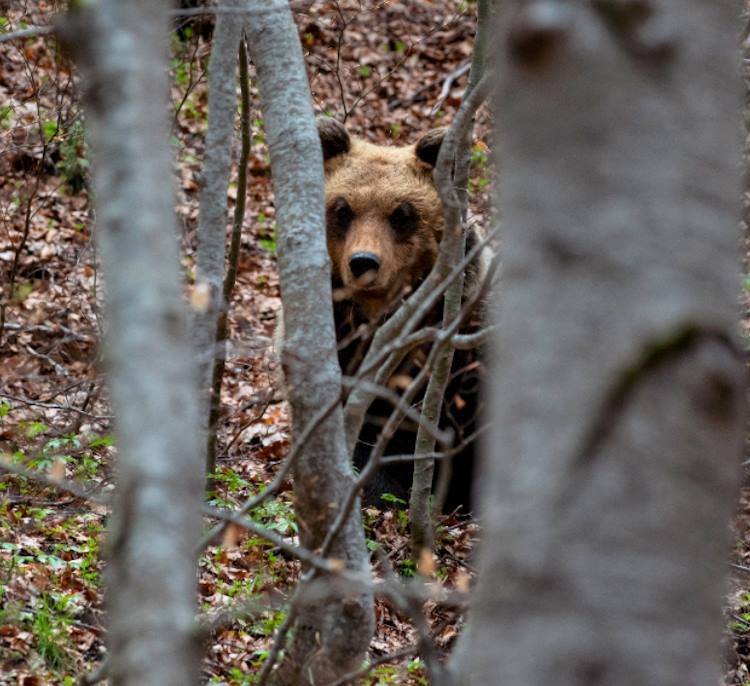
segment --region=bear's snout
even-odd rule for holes
[[[377,255],[371,252],[356,252],[349,258],[349,267],[353,277],[358,281],[366,274],[371,273],[371,280],[374,280],[380,267],[380,260]]]

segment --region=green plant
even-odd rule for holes
[[[0,107],[0,126],[5,129],[10,129],[12,126],[12,115],[13,111],[11,107],[7,104]]]
[[[471,178],[469,183],[471,192],[484,189],[490,182],[489,168],[488,165],[489,159],[488,150],[485,143],[477,142],[472,149],[470,158],[473,170],[477,178]]]
[[[411,558],[407,558],[400,563],[398,571],[403,576],[408,577],[412,577],[416,575],[417,566],[415,560]]]
[[[59,140],[59,159],[55,166],[56,173],[67,183],[73,193],[78,193],[83,189],[86,183],[90,166],[88,146],[86,142],[84,125],[82,118],[78,117],[72,123],[67,130],[63,132],[55,131],[55,135]]]
[[[249,578],[239,579],[235,579],[230,585],[222,579],[218,579],[217,592],[230,598],[239,596],[245,599],[259,592],[263,587],[265,583],[265,575],[262,570],[257,574]]]
[[[12,403],[8,400],[4,398],[0,398],[0,418],[5,417],[13,408]]]
[[[49,427],[45,424],[41,422],[37,421],[31,422],[26,422],[22,424],[26,438],[32,439],[37,437],[47,431]]]
[[[263,525],[284,535],[296,534],[298,531],[298,527],[293,509],[289,503],[283,500],[268,500],[250,513],[253,520]]]
[[[244,490],[245,489],[251,488],[252,484],[242,477],[232,469],[228,467],[220,467],[212,476],[212,480],[216,483],[220,483],[224,484],[227,490],[231,492]]]
[[[253,145],[260,145],[265,144],[265,136],[264,132],[263,123],[261,119],[257,118],[252,122],[253,140]]]
[[[69,562],[70,567],[78,569],[80,576],[85,582],[93,587],[99,586],[100,582],[100,568],[101,564],[100,560],[98,535],[100,527],[97,524],[97,531],[95,535],[89,536],[80,546],[70,546],[68,552],[78,553],[81,556]]]
[[[271,636],[283,622],[286,615],[285,611],[279,610],[276,611],[264,613],[264,616],[259,620],[251,625],[250,630],[255,636]]]
[[[256,682],[255,675],[250,675],[246,674],[240,669],[236,667],[232,667],[227,672],[227,676],[229,677],[231,686],[249,686]],[[217,684],[221,684],[226,683],[220,680],[210,682]]]
[[[379,497],[386,502],[391,504],[396,505],[406,506],[407,502],[403,499],[389,493],[384,493]]]
[[[180,86],[185,87],[190,83],[190,71],[191,67],[190,62],[184,60],[178,57],[176,57],[170,60],[170,65],[175,83]]]
[[[371,672],[367,683],[373,686],[387,686],[391,684],[397,684],[399,681],[399,670],[396,666],[384,664],[376,666]]]
[[[256,230],[256,234],[259,244],[272,255],[276,254],[277,247],[276,238],[276,226],[274,221],[267,225],[268,217],[262,211],[257,214],[256,219],[258,226]]]
[[[43,593],[38,600],[31,621],[31,631],[35,639],[36,649],[50,669],[57,671],[64,667],[66,654],[65,647],[65,631],[71,622],[67,608],[72,596],[65,594],[61,595],[56,598],[51,594]]]
[[[426,675],[423,661],[419,658],[414,658],[407,664],[407,671],[412,677],[416,679],[416,683],[420,686],[430,686]]]

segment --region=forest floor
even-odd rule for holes
[[[0,684],[70,684],[102,663],[105,653],[102,595],[108,507],[79,496],[112,491],[116,448],[101,357],[102,283],[93,242],[94,215],[88,188],[89,161],[74,69],[49,36],[0,44],[0,271],[3,286],[0,323],[0,459],[37,473],[38,479],[15,476],[0,477]],[[474,3],[455,0],[332,2],[318,0],[296,14],[316,110],[344,118],[351,133],[379,142],[411,142],[421,133],[450,122],[462,96],[475,26]],[[271,339],[280,302],[276,269],[274,207],[268,158],[260,115],[254,113],[248,196],[237,284],[230,310],[230,347],[223,390],[214,504],[236,506],[270,480],[289,448],[288,417],[280,392]],[[194,22],[173,32],[171,52],[171,120],[175,157],[174,180],[187,294],[194,281],[193,255],[198,213],[199,182],[207,111],[206,70],[210,51],[209,24]],[[206,619],[222,618],[247,600],[292,588],[299,572],[296,563],[263,541],[232,530],[201,556],[198,583],[200,613]],[[208,644],[202,670],[206,684],[253,684],[284,612],[270,611],[221,622]],[[736,543],[728,563],[732,578],[726,611],[726,686],[750,686],[750,492],[745,492],[733,530]],[[469,517],[446,517],[439,528],[434,583],[465,588],[473,576],[471,557],[478,527]],[[366,508],[365,521],[370,548],[384,552],[403,576],[418,573],[409,553],[405,516],[401,510]],[[414,643],[415,635],[409,622],[388,605],[379,602],[371,657],[377,658]],[[48,24],[65,2],[12,0],[3,4],[0,32]],[[474,209],[480,217],[487,215],[488,164],[487,113],[481,112],[477,124],[471,187]],[[379,666],[363,684],[427,684],[422,662],[414,656]],[[251,514],[257,521],[293,538],[296,528],[289,489]],[[432,605],[425,609],[440,649],[449,652],[461,628],[462,618]],[[75,480],[83,493],[62,492],[41,483],[44,478]],[[238,190],[234,182],[230,190],[230,211]],[[257,112],[258,94],[253,88],[253,107]]]

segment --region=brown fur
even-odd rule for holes
[[[415,144],[403,147],[383,146],[350,137],[344,126],[332,119],[319,119],[318,125],[325,162],[325,188],[327,245],[332,264],[335,321],[340,364],[344,373],[353,375],[367,351],[374,331],[426,277],[436,260],[443,229],[443,208],[431,176],[445,132],[436,129],[422,136]],[[458,442],[475,431],[478,406],[477,378],[481,370],[474,351],[455,355],[451,377],[439,423],[454,429]],[[379,497],[386,492],[405,500],[411,487],[412,464],[404,463],[381,468],[364,489],[364,502],[382,504]],[[353,454],[354,465],[361,469],[367,463],[371,450],[393,408],[390,403],[378,398],[371,403]],[[469,506],[474,447],[468,445],[457,458],[446,503],[451,507]],[[416,432],[413,424],[403,424],[389,440],[385,455],[413,454]],[[408,354],[388,384],[397,388],[404,378],[413,378],[424,363],[427,349],[416,348]],[[481,280],[479,259],[467,271],[467,295]],[[421,324],[438,325],[442,319],[443,304],[439,301]],[[467,235],[467,244],[474,244],[477,235],[471,228]],[[473,322],[467,322],[467,330],[473,330]]]
[[[325,165],[326,179],[325,190],[328,219],[327,245],[332,262],[333,283],[343,288],[339,297],[353,302],[365,320],[376,320],[401,300],[428,273],[435,261],[443,226],[442,207],[431,177],[432,167],[417,157],[416,146],[396,147],[376,145],[357,139],[349,139],[348,149],[327,159]],[[416,211],[415,227],[407,236],[399,237],[388,218],[406,202]],[[353,255],[362,252],[373,254],[380,260],[380,269],[356,279],[348,263]],[[351,211],[351,220],[345,231],[336,231],[335,204],[344,200]]]

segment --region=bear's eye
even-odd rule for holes
[[[329,207],[327,211],[327,226],[329,230],[335,234],[342,235],[346,233],[354,217],[354,213],[350,205],[345,199],[340,197],[335,200]]]
[[[406,201],[398,206],[389,216],[389,222],[397,237],[404,240],[411,236],[416,231],[419,220],[419,215],[415,207],[410,202]]]

